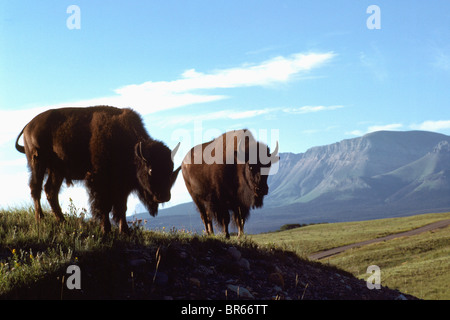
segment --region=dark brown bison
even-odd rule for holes
[[[214,234],[212,222],[214,219],[222,229],[228,239],[229,237],[228,225],[230,221],[230,210],[233,215],[233,220],[238,228],[238,237],[243,233],[244,225],[249,216],[250,208],[262,207],[264,197],[268,192],[267,178],[271,164],[278,161],[278,144],[272,156],[268,147],[264,144],[256,141],[249,130],[237,130],[228,132],[209,142],[198,145],[190,150],[183,160],[182,171],[186,186],[201,215],[207,234]]]
[[[63,181],[70,185],[73,180],[84,180],[89,192],[92,215],[101,221],[102,231],[107,232],[111,229],[109,214],[111,210],[121,232],[128,232],[126,219],[127,199],[130,193],[135,192],[148,209],[151,215],[156,216],[159,203],[169,201],[171,197],[170,190],[177,177],[180,168],[174,171],[171,150],[161,142],[152,139],[144,128],[140,115],[130,109],[122,109],[106,106],[94,106],[96,107],[52,109],[39,114],[26,125],[16,140],[16,149],[20,152],[25,153],[31,173],[30,182],[31,195],[34,201],[36,218],[38,222],[43,215],[40,201],[43,179],[48,176],[44,189],[53,212],[59,222],[64,219],[58,200],[59,191]],[[18,140],[23,133],[24,146],[18,145]]]

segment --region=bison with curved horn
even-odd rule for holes
[[[268,194],[267,179],[271,165],[279,160],[278,154],[278,142],[275,150],[271,155],[267,145],[256,141],[249,130],[245,129],[228,132],[209,142],[198,145],[191,149],[185,157],[181,167],[186,186],[201,215],[207,234],[213,234],[213,219],[222,227],[227,238],[229,238],[228,226],[230,221],[230,210],[232,213],[234,222],[238,229],[238,237],[244,233],[244,225],[249,216],[250,208],[262,207],[264,196]]]
[[[26,155],[31,174],[30,183],[31,195],[34,201],[36,221],[39,221],[43,214],[40,202],[43,181],[46,175],[47,179],[44,188],[48,201],[57,220],[63,221],[64,217],[59,204],[58,195],[63,180],[70,186],[74,180],[83,180],[88,188],[92,215],[100,221],[104,232],[110,231],[111,226],[108,214],[112,211],[113,218],[119,225],[120,232],[129,232],[126,219],[127,199],[130,193],[135,192],[153,217],[157,214],[159,204],[170,200],[171,196],[170,190],[176,179],[181,167],[174,171],[173,157],[179,145],[173,152],[161,142],[151,138],[144,127],[141,117],[134,110],[103,106],[81,108],[65,108],[48,110],[38,115],[26,125],[16,140],[16,149]],[[19,145],[18,140],[23,133],[24,146]]]

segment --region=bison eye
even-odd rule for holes
[[[148,173],[151,177],[152,173],[152,171],[151,167],[148,171]]]

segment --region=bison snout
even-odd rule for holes
[[[160,203],[162,203],[170,201],[171,197],[171,196],[170,192],[169,194],[161,195],[155,195],[154,197],[154,201]]]
[[[259,196],[264,196],[268,194],[268,187],[257,187],[256,190],[256,194]]]

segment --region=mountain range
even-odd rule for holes
[[[437,212],[450,211],[450,136],[426,131],[378,131],[356,138],[348,139],[329,145],[310,148],[304,154],[280,153],[279,171],[268,179],[269,193],[264,200],[264,208],[253,210],[245,228],[246,233],[257,233],[277,230],[282,224],[295,223],[311,223],[353,221],[402,216],[428,212]],[[142,217],[150,221],[150,228],[174,227],[178,229],[183,228],[194,231],[201,232],[203,225],[192,202],[160,210],[158,217],[150,219],[148,213]]]

